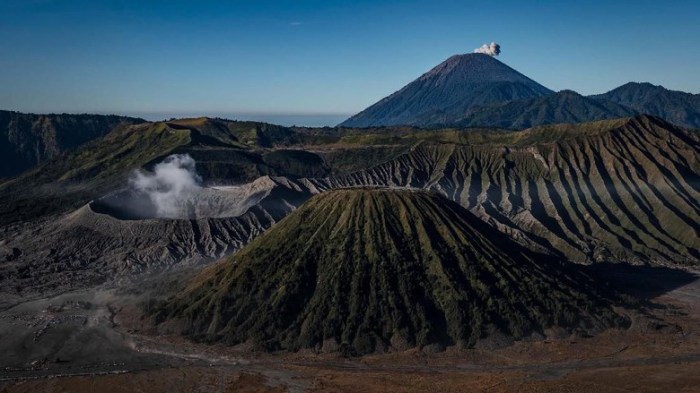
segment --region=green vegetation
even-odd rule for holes
[[[197,161],[197,169],[206,182],[217,184],[245,183],[265,175],[312,179],[321,189],[362,185],[392,185],[436,189],[464,207],[478,211],[487,220],[512,230],[527,243],[558,250],[562,255],[577,262],[612,261],[697,263],[700,257],[698,174],[700,170],[699,133],[680,129],[651,116],[637,117],[570,125],[566,124],[537,127],[521,131],[489,129],[459,129],[425,130],[408,127],[362,129],[352,128],[288,128],[260,123],[201,118],[125,126],[75,152],[64,155],[16,179],[0,184],[0,221],[4,223],[35,219],[47,214],[68,211],[124,185],[132,169],[149,167],[170,153],[190,154]]]
[[[357,354],[435,344],[469,346],[498,334],[518,339],[556,327],[571,331],[589,332],[627,324],[626,320],[612,311],[608,302],[589,277],[573,266],[527,250],[454,203],[427,192],[371,189],[331,190],[314,197],[232,257],[209,268],[189,282],[187,289],[154,309],[157,321],[178,320],[186,323],[185,333],[194,339],[235,344],[247,342],[266,350],[311,348]]]
[[[649,83],[640,83],[630,82],[606,93],[590,97],[597,100],[614,102],[633,109],[640,113],[657,116],[677,125],[696,129],[700,128],[700,94],[694,94],[678,91],[669,90],[661,86],[656,86]]]
[[[177,147],[187,143],[191,140],[187,131],[173,129],[162,123],[151,124],[147,123],[133,126],[124,126],[116,129],[104,138],[90,143],[74,153],[69,153],[52,160],[17,178],[0,185],[0,222],[8,223],[21,220],[31,220],[56,211],[64,211],[78,207],[91,199],[104,194],[123,184],[131,171],[144,166],[169,154]]]
[[[374,166],[388,162],[410,151],[411,145],[407,144],[402,144],[398,145],[365,146],[327,149],[316,153],[323,157],[330,170],[333,175],[340,175],[365,170]]]
[[[610,120],[604,120],[575,124],[558,124],[534,127],[519,131],[513,131],[496,128],[459,128],[427,129],[398,127],[394,128],[377,128],[355,129],[334,128],[325,130],[324,138],[314,139],[319,136],[306,129],[300,130],[302,143],[310,148],[324,146],[336,148],[368,146],[408,146],[421,142],[443,143],[465,145],[518,146],[523,146],[546,143],[551,143],[578,137],[594,136],[622,126],[630,121],[630,117]]]
[[[18,177],[0,183],[0,222],[7,223],[36,219],[48,214],[68,211],[124,185],[130,173],[137,168],[148,168],[169,154],[189,154],[197,161],[197,170],[208,183],[245,183],[264,175],[298,177],[321,177],[363,169],[385,162],[406,151],[409,146],[380,148],[365,144],[356,144],[344,149],[336,149],[337,145],[326,145],[318,152],[303,150],[306,138],[317,139],[312,133],[264,123],[231,121],[222,119],[195,118],[132,125],[123,123],[106,136],[85,145],[74,152],[68,152]],[[332,137],[335,142],[342,138]]]
[[[86,143],[103,136],[118,126],[141,123],[145,121],[141,119],[110,115],[90,115],[56,114],[44,115],[28,114],[6,111],[0,111],[0,179],[12,177],[41,163],[58,156],[62,153],[71,151]]]
[[[511,129],[523,129],[539,125],[588,122],[606,119],[612,119],[633,116],[638,113],[634,110],[606,100],[596,100],[592,98],[582,96],[575,92],[569,90],[565,90],[547,96],[525,100],[511,101],[497,105],[478,108],[472,112],[467,114],[465,118],[453,123],[462,126],[487,126]]]

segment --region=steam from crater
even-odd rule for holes
[[[133,173],[130,179],[130,184],[133,189],[147,195],[155,207],[157,217],[168,218],[176,218],[181,214],[182,204],[201,188],[201,177],[196,173],[194,160],[189,154],[177,154],[166,157],[162,162],[155,165],[152,173],[148,173],[138,170]]]
[[[485,44],[480,47],[475,49],[473,53],[477,53],[486,54],[492,56],[497,56],[501,53],[500,46],[500,45],[494,42],[493,42],[489,44]]]

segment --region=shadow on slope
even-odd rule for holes
[[[598,263],[583,268],[594,278],[605,282],[617,292],[624,293],[644,301],[649,301],[689,284],[700,279],[698,274],[685,270],[660,266],[634,265],[623,263]]]

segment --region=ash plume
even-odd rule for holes
[[[480,47],[475,49],[473,53],[477,53],[486,54],[492,56],[497,56],[501,53],[500,46],[498,43],[493,42],[489,44],[485,44]]]
[[[147,195],[155,207],[157,217],[168,218],[174,218],[178,217],[183,201],[188,199],[194,193],[200,189],[201,177],[196,173],[194,160],[189,154],[175,154],[167,157],[161,162],[155,165],[153,173],[148,173],[138,170],[133,173],[130,179],[130,184],[133,189]]]

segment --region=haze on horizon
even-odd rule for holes
[[[509,0],[498,3],[447,1],[428,2],[408,1],[276,1],[263,4],[256,1],[150,1],[98,1],[11,0],[0,3],[0,108],[28,112],[83,112],[128,114],[150,118],[204,114],[274,121],[276,115],[281,123],[294,124],[293,117],[315,116],[318,124],[337,122],[396,90],[455,53],[469,53],[482,44],[495,41],[503,46],[498,59],[553,90],[572,89],[584,94],[602,93],[630,81],[649,82],[676,90],[700,94],[700,80],[697,76],[700,52],[689,49],[700,47],[699,2],[682,0],[667,4],[650,1],[593,1],[586,4],[562,4],[556,1],[532,6]]]

